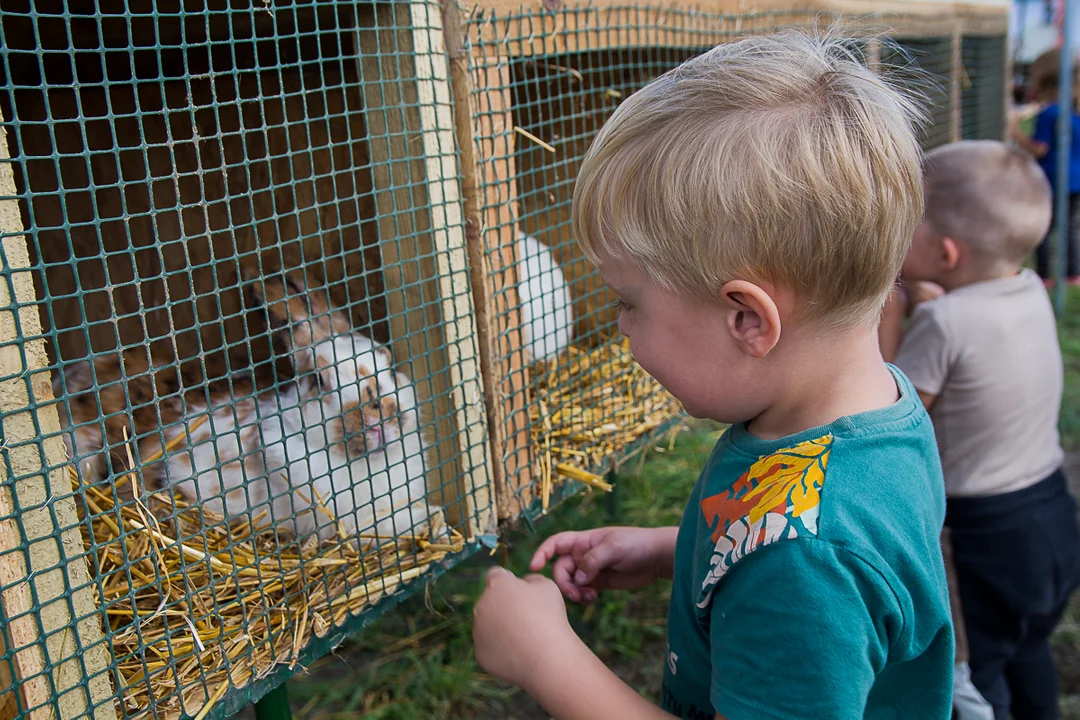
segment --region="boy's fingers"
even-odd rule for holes
[[[500,566],[494,566],[489,569],[485,575],[485,588],[490,587],[496,580],[505,579],[506,576],[514,577],[512,572]]]
[[[572,600],[578,601],[580,597],[580,591],[576,585],[572,582],[572,575],[575,569],[576,564],[572,556],[568,555],[563,555],[556,560],[552,567],[552,578],[563,594]]]
[[[564,532],[553,536],[545,540],[536,551],[530,563],[530,570],[536,572],[540,570],[555,556],[569,554],[582,534],[577,532]]]
[[[578,563],[578,567],[573,579],[577,585],[585,585],[592,581],[601,571],[618,561],[617,550],[611,543],[601,543],[587,552]]]

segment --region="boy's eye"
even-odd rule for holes
[[[616,307],[620,313],[629,311],[633,307],[621,299],[616,299]]]

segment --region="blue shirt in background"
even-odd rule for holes
[[[1046,174],[1052,187],[1056,187],[1057,181],[1057,124],[1060,113],[1060,108],[1059,104],[1053,104],[1041,111],[1037,117],[1035,128],[1032,139],[1045,143],[1050,147],[1050,151],[1038,162]],[[1073,112],[1072,119],[1072,132],[1069,179],[1069,193],[1080,193],[1080,116]]]
[[[693,491],[678,533],[661,706],[682,719],[712,720],[717,712],[730,720],[886,720],[948,720],[951,714],[954,638],[940,539],[945,507],[944,486],[933,428],[914,387],[893,367],[902,398],[891,407],[841,419],[829,425],[775,441],[758,440],[739,424],[722,435]]]

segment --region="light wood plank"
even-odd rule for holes
[[[415,382],[422,404],[430,399],[435,417],[428,434],[434,441],[429,462],[429,483],[438,486],[432,500],[446,506],[450,523],[463,524],[470,536],[493,531],[493,517],[474,518],[474,504],[492,506],[492,499],[485,500],[491,472],[471,305],[460,204],[447,71],[441,55],[441,7],[394,3],[375,6],[375,26],[358,28],[359,66],[371,156],[376,213],[394,358]],[[438,99],[443,108],[430,107]]]
[[[993,35],[1007,33],[1010,9],[1007,2],[956,4],[917,0],[813,0],[809,3],[753,3],[742,0],[709,0],[703,3],[666,3],[662,5],[627,5],[619,0],[556,0],[549,4],[549,11],[514,0],[482,0],[473,10],[477,25],[472,35],[490,48],[496,45],[499,53],[514,57],[592,51],[626,47],[681,48],[710,47],[723,39],[730,39],[747,32],[762,32],[786,26],[822,26],[823,17],[842,17],[853,31],[860,29],[907,37],[938,36],[958,26],[964,33]]]
[[[0,406],[4,462],[0,462],[0,599],[12,661],[6,677],[17,684],[21,709],[29,718],[74,718],[91,714],[97,720],[115,718],[98,600],[86,564],[66,462],[56,406],[30,407],[53,400],[45,347],[30,268],[30,258],[17,200],[0,201],[4,271],[10,272],[10,282],[0,282],[0,378]],[[16,196],[6,136],[0,131],[0,196]]]
[[[528,504],[531,474],[530,431],[527,404],[528,369],[526,365],[518,293],[516,226],[514,208],[518,195],[513,145],[508,57],[471,66],[463,41],[466,30],[455,0],[445,2],[445,30],[455,104],[458,146],[461,156],[467,243],[470,260],[483,374],[487,381],[485,401],[489,422],[499,520],[515,519]]]

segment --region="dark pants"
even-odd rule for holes
[[[1028,489],[993,497],[948,499],[946,523],[950,532],[967,637],[973,684],[993,707],[997,720],[1032,720],[1058,719],[1058,693],[1057,674],[1049,641],[1072,592],[1080,582],[1080,532],[1075,501],[1068,491],[1064,474],[1060,470]]]
[[[1066,269],[1065,276],[1070,278],[1080,276],[1080,244],[1078,244],[1076,229],[1077,210],[1080,205],[1080,194],[1071,194],[1069,201],[1069,215],[1070,219],[1066,255]],[[1052,269],[1057,263],[1057,253],[1056,248],[1050,240],[1050,235],[1056,231],[1057,222],[1056,199],[1054,205],[1054,217],[1047,235],[1035,249],[1036,270],[1041,278],[1048,279],[1052,277]]]

